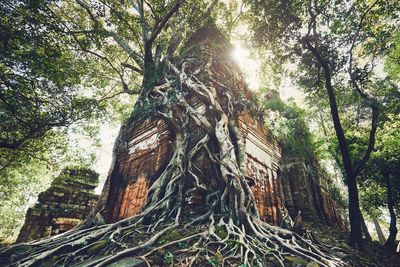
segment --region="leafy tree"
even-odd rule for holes
[[[133,104],[125,94],[137,94],[138,91],[127,89],[137,81],[135,75],[124,79],[127,73],[121,63],[121,51],[98,35],[85,29],[90,26],[83,16],[84,10],[77,10],[75,2],[61,2],[49,0],[27,0],[11,1],[7,0],[1,2],[0,9],[1,17],[0,21],[1,33],[0,50],[1,54],[0,63],[0,119],[3,123],[0,127],[0,152],[3,156],[0,165],[1,170],[16,163],[16,157],[29,157],[47,149],[52,138],[60,138],[67,127],[78,124],[85,125],[94,119],[103,119],[108,116],[104,111],[112,112],[127,106],[121,105],[121,99],[114,99],[124,95],[125,103]],[[113,64],[121,64],[117,69]]]
[[[0,107],[2,111],[0,115],[1,124],[0,148],[12,150],[21,149],[31,140],[44,137],[55,127],[68,126],[74,122],[89,117],[95,103],[82,95],[79,89],[81,78],[80,73],[85,72],[85,58],[78,58],[71,50],[68,39],[63,35],[54,18],[43,9],[43,1],[3,1],[1,5],[1,37],[0,49],[1,53],[0,76],[1,81],[0,100]]]
[[[267,95],[262,103],[264,109],[267,114],[266,124],[273,132],[283,143],[283,153],[288,156],[302,156],[306,158],[314,157],[314,142],[308,126],[306,122],[306,111],[300,108],[290,99],[285,102],[280,98],[277,91],[270,91]]]
[[[0,211],[2,215],[0,218],[1,229],[0,227],[0,243],[10,243],[14,242],[22,225],[26,211],[40,192],[50,184],[54,169],[47,167],[43,160],[31,158],[29,161],[23,162],[26,164],[16,167],[8,168],[4,171],[4,175],[0,176],[0,194],[1,200]]]
[[[131,107],[130,97],[126,97],[121,101],[122,92],[118,74],[112,70],[105,57],[88,52],[90,48],[96,47],[100,42],[72,33],[66,25],[60,22],[62,14],[54,12],[50,9],[61,2],[42,0],[23,0],[13,1],[8,0],[0,2],[0,164],[0,193],[2,200],[0,208],[3,215],[0,223],[2,227],[1,240],[13,234],[22,219],[27,207],[38,193],[67,161],[81,161],[84,153],[75,152],[69,147],[71,131],[76,130],[95,137],[99,122],[119,116]],[[116,56],[116,52],[111,51],[107,54]],[[102,50],[111,49],[107,47]]]
[[[376,147],[371,155],[371,159],[362,173],[361,178],[366,185],[363,191],[363,197],[365,204],[364,206],[368,209],[370,213],[374,213],[378,209],[387,206],[390,216],[390,220],[389,235],[386,242],[386,246],[394,251],[396,237],[398,230],[396,226],[397,221],[396,216],[396,210],[399,211],[400,205],[400,178],[398,172],[400,165],[400,155],[398,149],[400,142],[400,136],[398,130],[400,126],[400,118],[398,114],[391,114],[383,127],[379,129]],[[370,188],[376,188],[373,190]]]
[[[390,43],[392,43],[392,47],[389,50],[386,57],[385,64],[385,70],[389,73],[390,77],[396,80],[400,80],[400,32],[398,29],[394,34],[392,38],[394,40]]]
[[[299,63],[297,78],[298,84],[302,86],[310,98],[315,99],[321,98],[328,99],[328,104],[335,133],[348,189],[350,229],[349,244],[363,246],[362,237],[357,178],[367,162],[374,147],[376,130],[378,126],[379,102],[372,93],[376,88],[373,81],[379,79],[374,74],[374,67],[377,58],[385,53],[391,44],[391,35],[396,27],[396,13],[400,9],[396,1],[376,1],[372,3],[363,1],[355,1],[350,4],[345,1],[263,1],[249,2],[250,9],[254,16],[251,20],[251,27],[255,42],[274,51],[275,57],[279,60],[291,59]],[[358,100],[364,110],[369,110],[369,138],[362,155],[357,158],[351,155],[345,126],[343,122],[343,114],[350,110],[349,105],[357,103],[354,99]]]

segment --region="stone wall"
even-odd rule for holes
[[[63,171],[52,183],[50,187],[45,191],[39,194],[38,200],[34,207],[28,209],[24,225],[21,229],[16,242],[25,242],[53,235],[64,232],[74,227],[79,224],[90,214],[98,199],[98,195],[94,194],[94,190],[98,184],[98,174],[88,169],[82,169],[68,168]]]
[[[285,200],[286,207],[291,215],[294,216],[301,210],[303,217],[316,215],[330,223],[344,227],[345,227],[345,223],[343,213],[329,193],[329,183],[331,179],[327,173],[323,171],[318,162],[314,159],[310,159],[306,160],[301,157],[284,157],[281,163],[282,172],[280,176]]]
[[[256,201],[261,219],[274,224],[279,224],[282,216],[281,211],[284,202],[284,198],[282,191],[281,184],[278,177],[279,169],[279,164],[281,157],[281,151],[276,141],[272,138],[272,134],[264,127],[260,123],[253,119],[249,113],[245,112],[239,117],[238,124],[243,136],[245,145],[246,159],[246,174],[253,183],[252,188]]]
[[[245,173],[254,193],[260,216],[265,221],[278,225],[280,225],[285,206],[293,218],[301,210],[305,216],[310,212],[334,224],[343,225],[342,214],[329,194],[329,190],[322,178],[325,174],[316,162],[307,165],[303,159],[281,158],[281,148],[270,132],[249,114],[246,110],[238,117],[238,125],[243,138],[246,157]],[[102,214],[107,222],[114,222],[142,212],[148,189],[155,177],[160,174],[167,164],[173,150],[173,135],[164,122],[159,119],[149,118],[125,128],[121,134],[120,139],[125,141],[119,143],[115,167],[108,179],[106,188],[109,192]],[[203,172],[203,178],[212,175],[210,168],[212,164],[200,155],[195,161],[197,168]],[[187,204],[193,210],[201,208],[202,196],[195,192],[187,198]],[[194,145],[200,136],[195,126],[191,132],[190,143]],[[208,186],[214,186],[208,181],[201,181]]]
[[[148,188],[154,177],[164,169],[173,150],[172,134],[162,120],[149,118],[123,130],[121,137],[122,141],[117,148],[117,157],[115,167],[108,179],[106,188],[109,192],[102,214],[107,222],[113,222],[140,213],[145,201]],[[251,183],[261,217],[268,222],[278,224],[282,216],[280,212],[284,201],[281,185],[278,177],[280,156],[280,148],[269,132],[250,116],[249,112],[245,112],[238,118],[238,124],[244,141],[246,156],[246,163],[245,168],[246,175]],[[201,153],[193,163],[202,173],[201,177],[208,177],[212,175],[211,164]],[[187,197],[187,204],[194,209],[198,208],[202,198],[201,194],[195,192]],[[194,126],[190,138],[190,144],[196,144],[200,135]],[[205,185],[213,187],[212,178],[208,181],[200,181]]]
[[[103,188],[106,203],[104,208],[102,214],[106,222],[114,222],[131,216],[140,213],[144,204],[149,186],[154,176],[158,174],[165,167],[172,152],[173,145],[172,143],[173,137],[165,122],[154,118],[149,118],[137,122],[125,128],[124,127],[118,139],[125,141],[120,142],[115,152],[117,156],[115,165],[108,178],[104,190]]]

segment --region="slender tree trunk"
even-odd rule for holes
[[[351,177],[352,179],[348,178],[347,181],[349,200],[349,215],[350,227],[351,227],[349,236],[348,240],[351,245],[358,245],[361,249],[363,246],[362,235],[361,218],[359,208],[359,203],[358,190],[355,177]]]
[[[367,241],[372,242],[372,238],[368,230],[367,223],[366,225],[365,219],[361,211],[358,212],[360,212],[360,216],[362,228],[363,233]]]
[[[382,245],[384,245],[386,241],[381,228],[377,217],[373,216],[372,219],[374,223],[376,231],[378,236],[379,242]]]
[[[357,174],[359,173],[361,165],[360,165],[354,170],[345,135],[339,115],[336,98],[333,85],[332,84],[331,70],[329,64],[322,56],[317,48],[311,44],[311,40],[307,38],[303,40],[306,47],[313,55],[323,70],[325,81],[325,88],[327,92],[329,101],[331,115],[343,162],[348,190],[349,200],[349,211],[350,233],[348,239],[349,244],[353,246],[358,246],[359,248],[363,248],[361,213],[359,207],[359,200],[357,182]]]
[[[393,201],[393,197],[392,186],[390,180],[389,174],[387,173],[383,173],[384,177],[387,188],[387,199],[388,207],[390,215],[390,220],[389,235],[385,245],[387,247],[391,250],[395,250],[395,244],[396,236],[398,231],[396,225],[396,215],[393,206],[394,205]]]

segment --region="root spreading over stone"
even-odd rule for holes
[[[181,254],[186,256],[179,258],[170,257],[166,259],[182,266],[203,266],[199,262],[205,258],[210,262],[217,257],[220,264],[228,266],[265,266],[267,262],[274,262],[285,267],[285,256],[294,255],[314,262],[322,266],[346,266],[343,262],[325,247],[317,245],[291,231],[274,226],[260,220],[252,191],[243,173],[243,144],[236,124],[237,112],[234,107],[237,95],[229,85],[222,83],[220,78],[215,77],[215,62],[211,59],[199,64],[198,60],[185,59],[180,62],[165,61],[164,77],[152,90],[142,95],[137,104],[138,109],[150,101],[157,103],[151,115],[167,121],[175,136],[174,152],[164,170],[154,181],[149,189],[147,201],[141,214],[115,223],[70,231],[61,235],[33,242],[16,245],[0,252],[0,256],[7,260],[7,265],[26,266],[38,266],[47,263],[54,265],[107,266],[124,258],[133,257],[142,259],[148,266],[152,265],[151,257],[160,252],[175,246],[175,255]],[[194,162],[201,152],[216,167],[216,172],[212,179],[216,179],[217,189],[208,186]],[[204,197],[205,212],[192,214],[187,211],[187,194],[195,191],[201,192]],[[193,123],[203,134],[195,144],[189,145],[189,139]],[[166,239],[174,229],[187,229],[185,236]],[[229,68],[229,65],[219,64],[219,68]],[[219,70],[224,73],[230,70]],[[180,247],[183,242],[186,246]]]

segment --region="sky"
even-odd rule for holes
[[[100,194],[109,171],[112,159],[112,152],[115,141],[119,130],[118,126],[105,123],[100,126],[100,147],[96,151],[96,156],[97,160],[94,166],[94,170],[99,173],[99,186],[95,190],[96,194]]]

